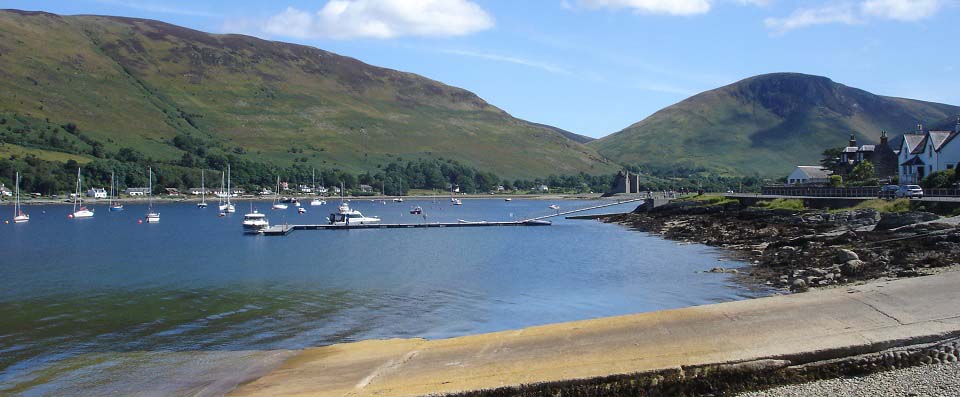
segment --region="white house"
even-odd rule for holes
[[[320,195],[322,195],[327,194],[329,190],[325,187],[321,186],[318,186],[316,190],[316,193]]]
[[[830,182],[830,171],[823,167],[819,166],[797,166],[795,170],[788,176],[787,183],[792,185],[801,184],[826,184]]]
[[[11,197],[14,193],[8,188],[4,186],[6,185],[1,184],[0,185],[0,195],[7,197]]]
[[[149,189],[147,188],[128,188],[125,190],[125,194],[129,196],[144,196],[148,193]]]
[[[916,131],[904,135],[898,159],[899,165],[899,179],[901,184],[914,184],[918,183],[927,176],[935,172],[959,168],[960,166],[960,120],[959,118],[953,131],[923,131],[923,126],[919,124]]]
[[[90,188],[86,193],[87,196],[99,199],[103,198],[107,198],[107,191],[103,188]]]
[[[300,186],[299,184],[299,191],[302,193],[312,193],[313,189],[310,186],[301,184]]]
[[[214,189],[208,188],[190,188],[189,191],[190,194],[193,195],[212,194],[213,190]]]
[[[549,186],[545,185],[539,185],[536,189],[536,190],[544,192],[548,192],[549,190]]]

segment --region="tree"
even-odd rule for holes
[[[876,179],[876,176],[874,171],[874,167],[872,163],[868,161],[862,161],[855,167],[850,174],[849,178],[853,181],[862,182],[867,182]]]
[[[834,170],[832,171],[836,172],[837,162],[844,148],[842,147],[835,148],[831,148],[825,149],[822,153],[822,157],[820,161],[820,165],[827,169]]]
[[[939,171],[931,174],[924,178],[920,183],[923,188],[952,188],[957,181],[957,175],[955,170],[951,169],[949,170]]]

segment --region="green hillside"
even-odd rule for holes
[[[356,173],[374,171],[390,162],[444,158],[509,178],[544,177],[551,174],[610,173],[617,168],[594,151],[552,129],[516,119],[472,93],[412,74],[377,67],[311,47],[263,40],[241,35],[213,35],[151,20],[96,16],[68,16],[7,10],[0,12],[0,119],[0,138],[3,142],[94,157],[124,149],[136,151],[156,161],[177,161],[187,155],[203,159],[204,154],[233,155],[243,160],[278,165],[341,169]]]
[[[914,100],[879,96],[834,82],[824,77],[787,73],[778,73],[752,77],[724,87],[702,93],[666,108],[619,132],[589,143],[603,155],[618,162],[664,168],[682,166],[693,168],[701,167],[729,174],[777,176],[788,174],[794,165],[817,163],[824,149],[843,145],[853,132],[861,143],[876,143],[883,129],[896,136],[914,128],[918,122],[934,123],[960,115],[960,107]]]

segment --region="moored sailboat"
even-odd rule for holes
[[[201,169],[201,201],[197,205],[198,208],[207,208],[208,205],[205,200],[205,191],[206,193],[205,184],[204,171],[205,170]]]
[[[78,167],[78,173],[77,182],[74,200],[73,212],[67,216],[72,219],[92,218],[94,216],[94,212],[86,208],[82,203],[82,182],[81,169]]]
[[[235,206],[231,203],[230,199],[232,195],[230,173],[230,164],[227,164],[226,183],[226,191],[222,193],[225,198],[225,202],[218,206],[222,213],[232,213],[236,212]],[[221,185],[221,191],[223,186]]]
[[[288,208],[288,206],[280,201],[280,178],[281,177],[277,176],[277,181],[275,195],[274,202],[271,208],[275,210],[284,210]]]
[[[124,209],[123,204],[116,200],[116,187],[115,180],[114,176],[115,176],[113,172],[111,172],[111,186],[109,204],[109,210],[114,212],[118,211],[122,211]]]
[[[158,223],[160,220],[160,214],[153,209],[152,190],[152,168],[148,168],[148,210],[145,216],[147,223]]]
[[[30,218],[28,214],[24,213],[21,208],[20,201],[20,191],[19,187],[20,177],[20,173],[17,171],[16,176],[15,186],[16,194],[14,213],[14,217],[13,219],[14,223],[23,223],[28,222]]]

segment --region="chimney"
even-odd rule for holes
[[[918,124],[917,127],[917,134],[923,134],[923,126],[922,124]]]
[[[882,146],[886,146],[888,143],[887,131],[881,131],[880,144]]]
[[[851,134],[850,137],[848,144],[848,147],[857,147],[857,142],[855,137],[854,134]]]

